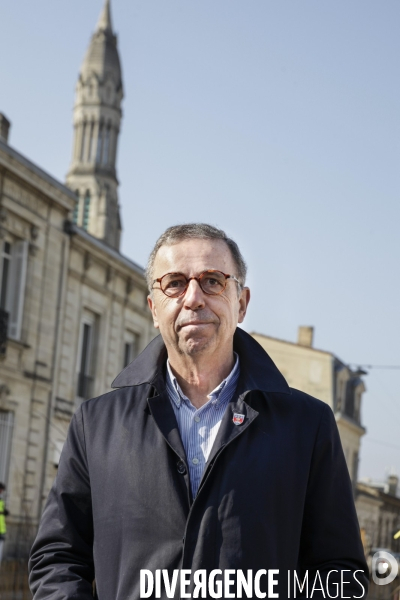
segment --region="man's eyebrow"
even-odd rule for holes
[[[204,269],[203,268],[200,272],[199,270],[198,273],[199,275],[205,272],[210,271],[217,271],[225,274],[225,273],[222,269],[213,267],[208,267]],[[187,277],[186,273],[183,271],[175,270],[171,270],[173,271],[168,271],[164,273],[164,275],[169,274],[181,274],[186,276]],[[162,277],[163,275],[159,276]]]

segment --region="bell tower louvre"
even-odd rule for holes
[[[118,138],[122,114],[121,105],[123,90],[121,68],[117,46],[117,36],[113,33],[110,6],[110,0],[106,0],[81,68],[76,88],[76,95],[74,109],[74,137],[72,161],[66,180],[66,185],[76,193],[78,200],[74,214],[74,222],[95,237],[99,239],[119,251],[121,228],[118,199],[118,183],[115,164]]]

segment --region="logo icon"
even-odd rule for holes
[[[372,578],[375,584],[382,586],[391,583],[397,576],[399,568],[396,558],[388,552],[381,550],[375,553],[372,558]]]
[[[239,425],[243,423],[245,416],[245,415],[237,413],[234,413],[233,418],[233,422],[235,425]]]

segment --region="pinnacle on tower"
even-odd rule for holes
[[[116,85],[122,86],[121,68],[117,46],[117,39],[112,30],[110,7],[110,0],[106,0],[99,17],[96,29],[93,35],[81,68],[81,76],[85,79],[89,78],[91,74],[98,75],[96,76],[104,79],[106,73],[113,78]]]
[[[112,26],[110,6],[110,0],[105,0],[105,3],[97,24],[97,31],[101,30],[106,31],[112,33]]]

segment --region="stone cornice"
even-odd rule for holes
[[[28,185],[32,187],[48,198],[60,205],[68,211],[73,210],[76,202],[76,196],[71,190],[29,160],[8,145],[0,141],[0,166],[7,170]]]
[[[68,222],[66,225],[66,230],[72,237],[72,243],[71,247],[77,246],[91,253],[99,262],[105,266],[117,263],[120,268],[122,274],[127,277],[132,276],[132,272],[137,276],[134,281],[146,292],[145,273],[144,268],[123,255],[100,240],[91,235],[81,228],[72,223]]]

